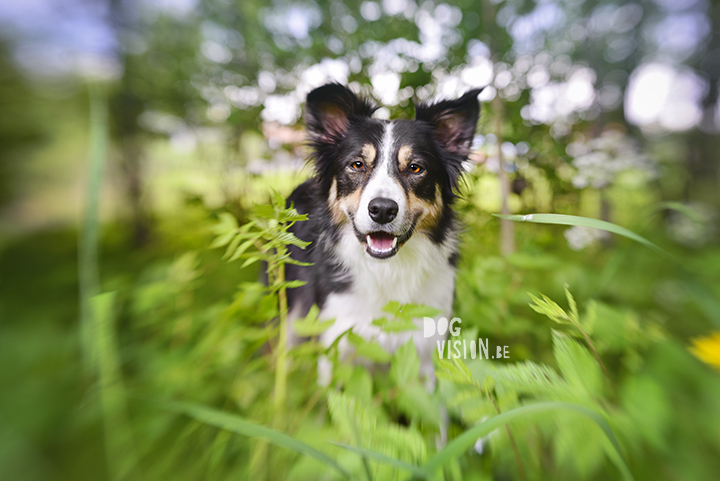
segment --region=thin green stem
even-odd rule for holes
[[[78,237],[78,266],[80,305],[80,338],[84,363],[88,374],[98,381],[99,389],[99,398],[104,424],[105,447],[110,479],[117,480],[141,477],[138,468],[138,459],[129,422],[127,398],[122,381],[121,365],[114,325],[115,292],[101,293],[99,261],[99,234],[100,230],[99,211],[100,196],[109,134],[107,96],[104,86],[89,84],[90,105],[89,120],[89,134],[90,140],[88,198],[82,227]]]
[[[281,415],[284,411],[286,401],[287,379],[287,366],[288,362],[287,349],[288,328],[287,324],[288,308],[286,288],[282,285],[285,281],[285,268],[284,263],[280,262],[275,269],[276,275],[275,274],[276,282],[281,286],[278,291],[279,311],[279,331],[277,348],[276,353],[276,366],[274,390],[274,407],[276,423],[280,423]],[[280,257],[286,253],[286,247],[279,247],[278,252]]]
[[[92,316],[90,302],[92,298],[100,293],[100,279],[98,258],[99,230],[99,202],[108,141],[108,114],[106,93],[102,86],[90,84],[89,89],[90,110],[89,115],[89,176],[86,209],[82,223],[81,231],[78,237],[78,265],[80,308],[80,334],[85,366],[88,372],[93,372],[93,366],[96,357],[92,329]]]

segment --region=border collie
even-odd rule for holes
[[[287,278],[307,281],[307,285],[289,290],[288,297],[291,320],[305,315],[314,303],[319,307],[321,319],[335,319],[333,326],[320,337],[327,348],[348,329],[392,352],[412,337],[421,360],[421,371],[430,384],[434,385],[432,354],[437,338],[424,338],[421,330],[388,335],[370,323],[383,315],[382,308],[389,302],[423,304],[440,310],[442,316],[450,318],[453,304],[455,269],[458,252],[458,226],[452,209],[457,185],[470,149],[479,115],[478,90],[471,90],[458,99],[415,105],[415,120],[382,120],[371,117],[377,107],[340,84],[327,84],[310,92],[306,101],[305,118],[315,175],[297,188],[287,200],[300,212],[309,214],[308,221],[295,224],[292,229],[296,236],[311,243],[307,249],[291,248],[291,256],[298,261],[313,263],[308,267],[287,265]],[[330,382],[332,365],[322,358],[319,367],[319,384],[326,385]],[[348,354],[349,346],[344,337],[338,345],[341,357]]]

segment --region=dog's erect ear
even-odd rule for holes
[[[344,137],[353,118],[364,117],[370,117],[375,110],[375,106],[357,96],[347,88],[337,83],[331,83],[317,88],[310,92],[307,97],[305,117],[306,127],[313,141],[320,144],[339,141]]]
[[[416,120],[425,121],[432,124],[436,140],[448,151],[464,156],[469,154],[480,111],[480,107],[477,96],[483,89],[475,89],[468,92],[458,99],[454,100],[441,101],[433,104],[415,104]]]

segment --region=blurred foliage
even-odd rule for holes
[[[707,479],[719,468],[716,400],[720,394],[720,376],[692,356],[682,339],[704,332],[707,320],[691,297],[662,295],[668,284],[678,293],[689,287],[681,269],[641,245],[623,241],[610,248],[595,247],[594,255],[575,252],[546,233],[559,227],[523,225],[521,251],[507,258],[495,257],[497,236],[487,213],[470,202],[461,208],[468,221],[465,236],[480,228],[486,246],[480,256],[477,243],[464,242],[457,283],[456,315],[463,319],[462,339],[490,338],[492,345],[509,345],[511,359],[459,362],[456,369],[438,360],[439,390],[429,394],[420,381],[414,345],[408,344],[392,355],[358,344],[358,355],[374,361],[389,361],[390,368],[370,371],[350,360],[338,366],[330,389],[316,387],[316,362],[323,349],[313,340],[289,350],[286,409],[281,413],[286,433],[333,459],[354,478],[405,479],[408,470],[362,456],[327,441],[355,446],[415,465],[426,463],[438,452],[440,405],[448,406],[450,440],[482,421],[539,402],[573,403],[600,414],[611,425],[635,479]],[[6,245],[0,260],[3,275],[3,363],[17,368],[5,371],[3,384],[17,387],[3,394],[3,465],[9,476],[27,479],[105,479],[110,468],[110,478],[189,479],[342,479],[338,470],[319,460],[234,434],[231,426],[190,409],[186,418],[161,404],[169,400],[194,401],[264,425],[275,425],[278,415],[272,406],[278,329],[267,321],[277,314],[277,295],[257,281],[257,270],[221,259],[221,251],[209,248],[216,215],[201,206],[188,204],[182,217],[162,219],[164,236],[144,249],[128,253],[120,226],[106,226],[101,258],[105,289],[116,292],[109,326],[114,332],[99,353],[115,352],[122,375],[122,391],[82,373],[77,318],[73,233],[47,233]],[[489,479],[501,476],[519,479],[618,479],[611,444],[593,421],[560,408],[544,413],[525,416],[488,435],[442,470],[446,479]],[[651,229],[648,236],[701,267],[694,270],[704,279],[717,278],[717,247],[682,252]],[[127,399],[126,421],[109,430],[101,400],[108,395]],[[379,324],[393,330],[408,307],[388,306],[389,319]],[[308,320],[306,335],[317,335],[323,328]],[[619,256],[623,260],[621,270],[609,268]],[[193,234],[175,238],[178,226]],[[43,303],[32,302],[37,292],[45,292]],[[562,289],[567,281],[575,297]]]
[[[720,472],[720,378],[717,371],[720,285],[717,146],[718,8],[713,1],[462,1],[452,4],[430,2],[197,0],[185,10],[173,10],[173,2],[110,0],[94,3],[116,47],[109,55],[113,68],[87,67],[61,75],[44,73],[26,47],[39,38],[8,29],[0,44],[0,343],[0,474],[5,479],[50,480],[114,479],[343,479],[406,479],[431,465],[431,479],[620,479],[623,458],[635,479],[706,480]],[[488,83],[471,170],[462,184],[458,210],[464,225],[456,287],[455,315],[462,319],[462,340],[490,339],[491,345],[509,345],[510,360],[437,361],[438,389],[427,391],[412,343],[390,354],[350,332],[345,334],[356,349],[356,359],[340,362],[334,345],[327,353],[315,339],[327,326],[314,308],[297,328],[309,342],[283,349],[276,317],[282,313],[282,248],[293,241],[283,230],[295,219],[279,200],[312,171],[297,165],[305,154],[296,129],[305,93],[328,79],[342,80],[361,93],[383,97],[390,79],[387,115],[411,117],[413,100],[455,95],[474,83]],[[89,347],[80,340],[77,261],[76,200],[90,175],[86,166],[88,83],[107,92],[110,115],[108,169],[101,191],[100,286],[90,305],[93,322]],[[633,75],[652,62],[670,66],[676,74],[672,96],[695,90],[700,117],[687,129],[629,122],[626,102]],[[512,213],[548,212],[597,218],[623,226],[668,252],[673,261],[629,240],[580,226],[517,224],[515,252],[502,257],[496,214],[505,200]],[[408,329],[413,317],[430,314],[425,307],[391,304],[374,324],[391,333]],[[337,364],[330,388],[318,388],[316,369],[320,355],[334,357]],[[261,281],[260,260],[270,261],[270,288]],[[88,2],[67,1],[65,11],[87,8]],[[285,386],[282,403],[277,403],[278,383]],[[604,426],[618,438],[619,455]],[[483,432],[497,418],[509,422]],[[470,447],[467,433],[482,432]],[[500,175],[510,183],[503,197]]]

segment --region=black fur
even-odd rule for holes
[[[378,107],[370,102],[360,98],[345,87],[336,83],[331,83],[318,88],[310,92],[307,96],[305,118],[306,127],[309,135],[309,145],[312,149],[311,158],[313,162],[324,192],[329,189],[332,177],[337,171],[337,164],[338,148],[344,147],[346,151],[352,148],[345,141],[348,131],[361,128],[367,121]]]
[[[475,89],[468,92],[458,99],[442,101],[429,104],[425,103],[415,104],[417,121],[424,122],[431,126],[431,134],[438,144],[439,150],[444,150],[444,159],[452,189],[455,189],[462,170],[462,164],[469,154],[477,123],[479,118],[480,108],[477,98],[482,89]]]
[[[290,230],[300,239],[312,243],[304,250],[296,246],[290,246],[291,257],[299,261],[313,263],[310,267],[299,266],[290,264],[286,265],[286,279],[291,280],[295,279],[306,281],[306,285],[288,290],[288,306],[291,311],[297,309],[297,315],[305,316],[314,303],[321,307],[331,292],[342,292],[351,286],[343,267],[331,259],[331,247],[337,241],[338,235],[337,226],[330,221],[330,214],[325,199],[320,194],[317,176],[306,181],[295,189],[287,201],[288,207],[292,205],[301,214],[309,214],[309,221],[295,223]]]

